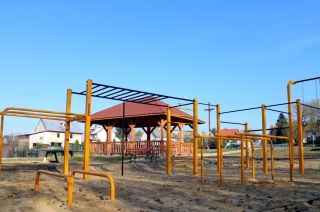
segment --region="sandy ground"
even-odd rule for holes
[[[225,156],[225,184],[220,185],[214,157],[205,159],[206,179],[203,185],[198,178],[191,175],[191,169],[186,171],[173,171],[172,176],[165,176],[165,161],[151,162],[147,159],[141,159],[134,163],[125,162],[125,176],[121,176],[120,161],[91,163],[91,170],[102,171],[112,174],[115,178],[116,186],[116,201],[110,201],[108,197],[109,187],[105,179],[91,177],[89,181],[82,181],[80,175],[76,181],[73,196],[73,204],[71,208],[66,205],[66,183],[59,179],[47,176],[41,176],[40,190],[37,194],[34,190],[34,183],[36,170],[41,169],[62,172],[62,164],[54,164],[46,162],[5,162],[0,180],[0,211],[136,211],[267,211],[320,211],[320,157],[306,158],[306,168],[304,177],[298,175],[295,169],[295,183],[288,182],[288,161],[279,159],[275,163],[275,181],[271,181],[269,176],[264,176],[261,171],[262,163],[258,159],[256,165],[258,182],[253,183],[248,180],[244,186],[240,186],[240,171],[239,156]],[[72,160],[70,170],[81,168],[81,163]],[[250,171],[246,170],[246,177],[250,179]]]

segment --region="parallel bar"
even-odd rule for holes
[[[43,116],[30,115],[18,114],[6,113],[5,116],[11,116],[18,117],[31,118],[35,118],[44,119],[53,120],[64,121],[67,119],[65,118],[58,118]]]
[[[220,123],[228,124],[241,125],[245,126],[245,124],[243,123],[234,122],[220,121]]]
[[[289,127],[280,127],[282,128],[278,127],[280,128],[269,128],[265,129],[269,131],[270,130],[276,130],[289,129]],[[248,132],[256,132],[263,131],[263,129],[257,129],[253,130],[248,130]]]
[[[313,106],[301,103],[301,105],[311,108],[315,109],[320,110],[320,108]]]
[[[287,103],[281,103],[277,104],[267,105],[265,106],[266,108],[271,107],[281,106],[291,104],[296,102],[290,102],[292,103],[285,102]]]
[[[197,104],[205,106],[209,106],[209,105],[213,107],[216,107],[218,105],[207,104],[209,103],[202,103],[200,102]]]
[[[312,78],[302,80],[296,81],[292,84],[296,84],[304,82],[309,81],[320,79],[320,77],[316,77]]]
[[[266,108],[266,110],[276,112],[287,114],[290,114],[288,112],[277,110]]]
[[[34,112],[47,113],[52,114],[67,115],[84,116],[85,116],[85,114],[81,114],[71,113],[60,112],[45,110],[32,109],[24,108],[13,107],[9,107],[4,110],[1,112],[14,111],[27,111]]]
[[[252,110],[261,109],[261,107],[251,107],[253,108],[248,108],[236,110],[230,111],[221,112],[220,114],[224,114],[238,112],[247,111]]]
[[[185,104],[181,104],[174,106],[169,107],[172,108],[173,108],[187,106],[194,104],[192,103],[187,103]]]

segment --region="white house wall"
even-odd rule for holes
[[[43,133],[38,133],[30,135],[29,140],[29,147],[30,149],[33,148],[33,144],[36,143],[49,145],[50,147],[51,143],[51,142],[60,143],[61,143],[61,146],[64,147],[65,134],[63,133],[59,133],[60,135],[59,139],[57,136],[58,133],[56,132],[41,132]],[[77,139],[81,144],[82,138],[81,134],[72,134],[72,138],[70,138],[70,144],[74,144]]]

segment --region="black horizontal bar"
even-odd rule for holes
[[[103,95],[105,94],[113,91],[117,89],[112,88],[114,89],[111,89],[100,93],[95,95],[100,95],[98,96]],[[107,87],[107,89],[108,89],[108,88]]]
[[[232,122],[224,121],[220,121],[220,123],[228,124],[241,125],[246,125],[243,123]]]
[[[311,108],[315,109],[320,110],[320,108],[313,106],[305,104],[302,103],[301,105]]]
[[[121,97],[122,99],[130,97],[128,98],[130,98],[140,93],[137,92],[135,93],[132,94],[132,93],[128,95]]]
[[[148,97],[151,95],[145,94],[137,93],[140,95],[135,94],[134,96],[127,99],[124,99],[124,101],[128,101],[133,100],[139,98],[139,99],[142,98],[140,99],[145,98],[145,96]]]
[[[217,105],[214,105],[206,103],[199,103],[201,102],[197,103],[200,105],[209,106],[209,105],[213,107],[217,107]]]
[[[101,88],[97,90],[93,90],[92,93],[93,94],[95,94],[96,93],[104,90],[108,88],[102,87],[104,88]]]
[[[265,130],[270,130],[268,131],[272,130],[276,130],[281,129],[279,130],[284,129],[289,129],[289,127],[285,127],[281,128],[269,128]],[[248,132],[252,132],[263,131],[263,129],[258,129],[254,130],[248,130]]]
[[[266,110],[271,111],[277,112],[281,113],[290,114],[290,113],[278,110],[277,110],[266,108]]]
[[[158,94],[147,92],[136,90],[124,88],[118,87],[107,85],[96,83],[92,83],[93,85],[104,86],[112,88],[116,88],[129,91],[143,93],[153,95],[158,95],[160,98],[160,96],[163,97],[179,100],[192,102],[194,101],[189,99],[183,98],[182,98],[170,96]]]
[[[185,106],[193,105],[193,103],[187,103],[185,104],[181,104],[174,106],[169,107],[171,108],[175,108]]]
[[[128,92],[125,92],[121,94],[114,96],[111,97],[114,98],[119,98],[117,97],[123,98],[120,96],[126,95],[133,92],[129,91],[126,91]]]
[[[250,110],[261,109],[261,105],[260,107],[255,107],[242,109],[230,111],[222,112],[219,114],[224,114],[238,112],[246,111]]]
[[[302,83],[303,82],[315,80],[320,79],[320,77],[313,77],[315,78],[311,78],[302,80],[295,81],[294,84]]]
[[[124,90],[115,90],[117,91],[110,93],[112,94],[108,93],[103,97],[113,98],[112,97],[112,96],[117,94],[120,93],[124,92]]]
[[[291,104],[296,102],[290,102],[292,103],[285,102],[287,103],[281,103],[277,104],[267,105],[265,106],[266,108],[271,107],[281,106]]]
[[[158,97],[151,99],[147,101],[144,101],[142,102],[149,103],[157,101],[160,101],[166,98],[164,97]]]

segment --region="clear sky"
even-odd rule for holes
[[[12,106],[65,111],[65,95],[68,88],[78,91],[85,89],[85,81],[90,78],[96,82],[181,97],[196,98],[203,102],[221,103],[221,111],[285,102],[286,100],[286,85],[289,80],[297,80],[320,75],[320,1],[230,1],[144,0],[58,1],[23,1],[0,1],[0,108]],[[261,128],[260,110],[255,112],[234,114],[222,117],[224,121],[249,122],[250,128]],[[6,133],[13,131],[22,132],[33,130],[35,122],[24,119],[7,118]],[[74,97],[72,111],[84,113],[84,97]],[[304,84],[305,99],[315,98],[315,83]],[[118,103],[94,99],[93,112]],[[268,115],[268,125],[275,122],[278,115],[271,112]],[[295,98],[301,97],[301,87],[294,88]],[[203,107],[200,113],[200,119],[208,120]]]

